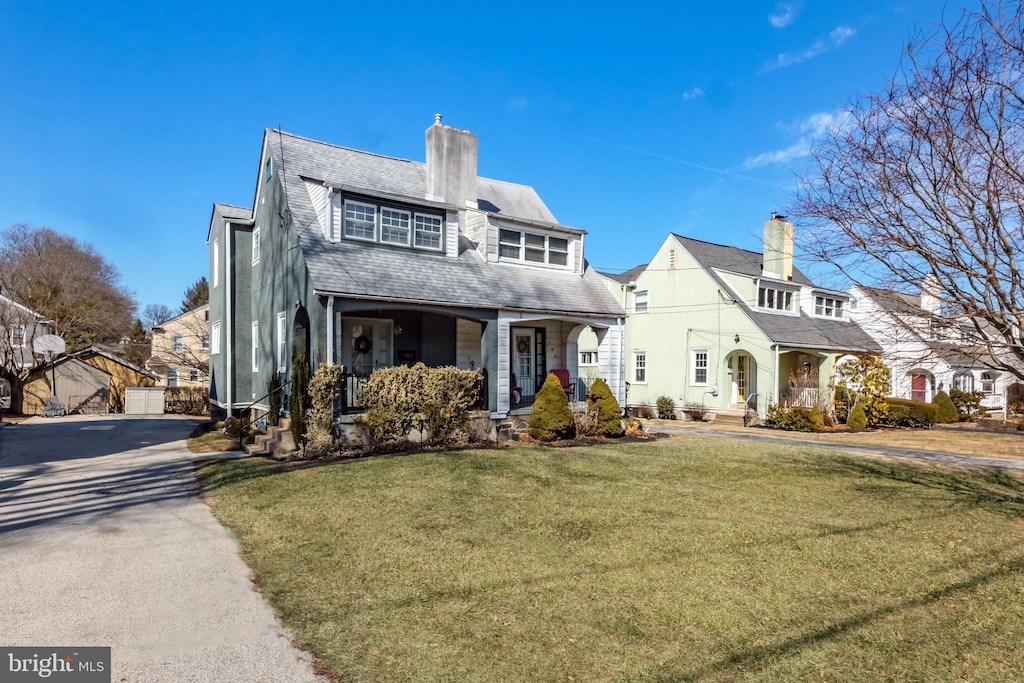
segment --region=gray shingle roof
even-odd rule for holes
[[[755,325],[773,342],[782,345],[821,348],[842,351],[860,351],[881,352],[881,347],[854,322],[812,317],[801,312],[799,316],[784,315],[762,312],[748,306],[746,302],[740,300],[737,305],[742,307]],[[724,293],[730,291],[727,284],[713,269],[718,269],[750,276],[761,276],[762,254],[726,245],[719,245],[676,235],[672,235],[722,288]],[[794,264],[792,282],[800,285],[815,286]]]
[[[216,203],[215,206],[216,209],[224,219],[231,220],[252,220],[252,209],[249,208],[220,203]]]
[[[627,284],[636,280],[641,275],[648,265],[647,263],[636,266],[619,274],[604,272],[600,272],[600,274],[608,278],[623,284]]]
[[[564,271],[488,264],[465,236],[460,234],[458,258],[397,248],[342,240],[334,244],[324,238],[302,178],[318,178],[331,185],[366,194],[406,198],[408,202],[426,204],[425,164],[335,146],[268,129],[266,133],[269,148],[285,185],[289,204],[311,279],[317,291],[344,296],[381,298],[461,306],[520,309],[591,315],[623,315],[623,310],[589,266],[583,276]],[[554,217],[531,187],[481,178],[477,181],[481,209],[529,221],[556,223]]]

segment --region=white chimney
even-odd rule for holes
[[[469,132],[441,125],[441,114],[435,114],[435,123],[426,130],[426,171],[427,199],[453,204],[460,208],[477,208],[477,157],[478,137]]]
[[[792,280],[793,274],[793,240],[794,230],[793,225],[785,220],[785,216],[778,215],[773,213],[771,218],[764,223],[763,252],[763,259],[762,270],[764,275],[786,280]]]
[[[922,310],[933,315],[942,315],[942,310],[940,294],[941,292],[938,281],[934,275],[929,273],[924,279],[921,284],[920,291],[920,305]]]

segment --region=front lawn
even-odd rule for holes
[[[200,474],[215,514],[235,533],[262,589],[289,629],[342,681],[562,681],[813,680],[1022,680],[1024,672],[1024,484],[1008,477],[937,473],[796,447],[686,437],[653,442],[556,449],[529,447],[379,457],[306,468],[245,459],[205,465]]]

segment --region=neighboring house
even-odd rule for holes
[[[174,387],[179,386],[202,387],[207,386],[209,378],[210,345],[209,318],[210,306],[206,304],[153,327],[151,331],[151,356],[146,362],[146,367],[160,376],[156,386]]]
[[[21,412],[26,415],[37,415],[43,412],[52,397],[55,378],[57,397],[68,414],[79,413],[98,414],[124,412],[125,387],[154,386],[158,376],[124,360],[118,356],[96,346],[91,346],[70,354],[63,354],[34,368],[25,382]]]
[[[624,399],[622,355],[623,310],[583,258],[583,230],[560,224],[531,187],[477,177],[477,136],[441,124],[439,115],[426,132],[426,163],[388,157],[314,141],[272,129],[264,132],[253,210],[221,204],[214,205],[208,239],[210,254],[210,404],[230,413],[252,405],[265,410],[268,384],[275,370],[290,375],[294,348],[307,355],[313,368],[319,361],[345,366],[344,405],[358,409],[360,382],[376,368],[420,362],[480,371],[485,388],[484,404],[495,419],[528,407],[550,369],[564,369],[573,383],[579,376],[578,339],[592,329],[600,359],[596,369],[620,400]]]
[[[835,362],[847,354],[878,354],[882,348],[847,316],[847,294],[816,286],[792,263],[793,226],[780,216],[774,216],[764,224],[764,254],[670,234],[649,263],[622,274],[606,274],[606,285],[627,308],[626,353],[629,406],[654,405],[660,396],[670,396],[678,405],[701,404],[713,410],[740,408],[748,401],[763,415],[771,403],[812,406],[830,401]]]
[[[7,297],[0,295],[0,368],[8,373],[13,377],[22,371],[30,369],[36,364],[37,360],[33,353],[32,341],[39,336],[56,333],[54,324],[43,316]]]
[[[1024,395],[1024,385],[1013,375],[1005,370],[1005,365],[992,357],[988,344],[978,343],[976,327],[968,320],[944,315],[940,302],[926,283],[918,294],[907,294],[888,289],[855,286],[850,288],[850,314],[883,348],[882,360],[891,371],[892,396],[928,402],[940,391],[948,392],[952,389],[983,392],[982,405],[988,410],[1004,412],[1008,398],[1014,399]]]

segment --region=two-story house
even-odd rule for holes
[[[978,338],[978,329],[970,320],[945,314],[939,298],[925,280],[918,293],[910,294],[889,289],[854,286],[849,289],[851,317],[883,347],[882,360],[891,371],[892,396],[928,402],[940,391],[948,392],[952,389],[982,392],[982,407],[992,411],[1005,411],[1008,400],[1024,395],[1024,387],[1013,374],[1004,370],[1011,358],[995,358],[992,353],[992,344]]]
[[[37,359],[33,351],[33,340],[41,335],[55,334],[55,325],[44,316],[5,296],[0,295],[0,370],[13,377],[37,364]]]
[[[578,377],[578,339],[586,331],[594,335],[601,359],[599,370],[621,402],[625,392],[622,364],[623,310],[584,258],[584,230],[559,223],[532,187],[477,176],[477,136],[442,124],[439,114],[426,132],[426,163],[341,147],[274,130],[265,130],[252,208],[215,204],[208,235],[210,257],[210,402],[215,409],[234,413],[251,405],[265,410],[268,384],[274,371],[290,374],[293,353],[305,353],[314,368],[318,362],[342,364],[346,373],[345,404],[358,409],[360,380],[377,368],[418,362],[480,371],[486,388],[485,405],[495,420],[527,407],[549,371],[558,368]]]
[[[793,226],[781,216],[774,216],[764,224],[764,251],[760,253],[670,234],[649,263],[621,274],[605,274],[607,286],[627,308],[626,343],[628,406],[653,405],[661,395],[670,397],[679,406],[698,403],[715,411],[742,408],[748,401],[762,416],[771,403],[811,406],[829,402],[835,363],[846,354],[880,353],[881,347],[848,317],[848,294],[817,286],[793,264]]]
[[[200,387],[208,385],[210,349],[209,318],[210,306],[206,304],[184,313],[153,327],[151,331],[151,356],[146,362],[146,368],[160,376],[157,385],[170,387],[183,386]]]

